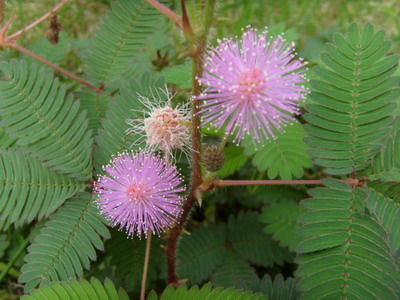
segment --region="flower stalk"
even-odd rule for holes
[[[151,243],[152,233],[150,232],[148,232],[146,242],[145,255],[143,271],[142,277],[141,288],[140,296],[140,300],[145,300],[145,295],[147,278],[149,262],[150,255]]]

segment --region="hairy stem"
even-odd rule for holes
[[[71,0],[62,0],[61,2],[54,7],[48,12],[41,17],[22,29],[7,37],[6,40],[12,40],[18,38],[18,37],[34,27],[44,21],[50,16],[63,7],[66,3],[70,1]]]
[[[202,179],[200,161],[201,146],[200,119],[198,113],[199,109],[197,101],[193,101],[192,104],[192,178],[191,187],[187,198],[183,205],[183,211],[175,227],[171,229],[167,245],[168,283],[172,283],[176,286],[179,285],[178,278],[176,271],[176,253],[177,243],[185,222],[188,217],[191,210],[196,201],[197,196],[199,192],[199,187],[202,183]],[[194,44],[196,50],[192,57],[193,63],[192,81],[193,85],[192,93],[195,96],[201,93],[201,86],[197,79],[197,78],[202,76],[203,70],[203,59],[205,54],[208,31],[210,25],[205,23],[204,25],[206,29],[201,36],[194,40]],[[211,22],[214,10],[210,8],[206,11],[205,21]],[[215,0],[207,0],[213,8],[215,4]]]
[[[174,12],[167,7],[155,0],[145,0],[152,5],[171,20],[175,23],[178,28],[183,29],[182,20],[182,18]]]
[[[97,87],[92,85],[84,80],[71,73],[66,70],[59,67],[47,60],[24,48],[23,47],[13,43],[9,44],[6,45],[21,52],[32,57],[42,63],[52,68],[70,78],[82,84],[99,93],[103,91],[101,87]]]
[[[0,27],[2,27],[4,22],[4,10],[5,0],[0,0]]]
[[[318,185],[323,184],[323,180],[213,180],[211,184],[212,187],[235,186],[259,185]],[[357,185],[362,184],[363,179],[350,178],[348,179],[339,180],[345,183],[351,185]]]
[[[146,287],[147,277],[149,262],[151,245],[151,241],[152,235],[150,231],[147,236],[145,252],[144,264],[142,277],[141,288],[140,296],[140,300],[145,300],[145,295]]]

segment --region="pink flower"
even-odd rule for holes
[[[183,180],[176,168],[171,165],[161,158],[150,153],[131,153],[121,153],[113,159],[109,165],[104,167],[106,174],[100,177],[95,186],[95,190],[98,195],[97,202],[101,212],[111,223],[114,226],[118,225],[121,229],[125,229],[130,237],[136,235],[140,237],[150,232],[158,234],[170,227],[175,223],[181,212],[181,204],[184,198],[181,194],[186,188],[182,185]]]
[[[304,73],[306,70],[304,61],[295,58],[293,45],[289,45],[282,37],[268,38],[266,30],[260,34],[255,29],[247,27],[240,40],[226,39],[220,41],[217,47],[210,50],[206,59],[203,77],[199,78],[199,82],[207,87],[204,92],[195,99],[204,101],[200,108],[203,124],[225,130],[226,135],[234,135],[234,142],[239,143],[248,133],[258,142],[264,139],[273,138],[285,125],[294,121],[293,114],[299,114],[299,102],[303,100],[308,91],[303,85],[305,81]]]

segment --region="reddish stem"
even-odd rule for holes
[[[4,20],[4,5],[5,0],[0,0],[0,26],[3,26]]]
[[[99,93],[103,91],[102,87],[97,87],[92,85],[84,80],[71,73],[66,70],[59,67],[47,60],[24,48],[23,47],[13,43],[10,43],[6,45],[17,50],[25,54],[30,56],[44,64],[48,66],[78,82],[86,86]]]
[[[197,113],[199,109],[196,101],[193,101],[192,108],[192,182],[189,194],[183,205],[182,213],[175,227],[170,232],[167,247],[168,282],[178,286],[178,277],[176,273],[176,252],[177,242],[190,211],[196,201],[196,197],[198,192],[198,188],[202,182],[200,161],[201,141],[201,136],[199,128],[200,124],[200,119]],[[193,55],[193,94],[198,95],[201,91],[201,87],[196,78],[202,74],[203,70],[203,57],[205,50],[205,38],[199,45],[198,51],[197,55]]]
[[[177,27],[183,30],[182,18],[174,12],[167,7],[155,0],[145,0],[152,5],[162,13],[165,15],[175,23]]]
[[[45,20],[50,16],[63,7],[66,3],[70,1],[71,0],[63,0],[59,3],[48,12],[41,17],[22,29],[7,37],[6,38],[7,42],[8,41],[18,38],[21,35],[25,33],[27,31],[39,24]]]
[[[323,180],[212,180],[211,186],[215,187],[232,186],[236,186],[257,185],[318,185],[323,184]],[[362,180],[350,178],[346,179],[339,180],[345,183],[351,185],[356,185],[360,184]]]

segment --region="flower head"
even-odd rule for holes
[[[110,165],[104,167],[105,175],[100,177],[95,186],[95,190],[98,195],[97,202],[101,212],[114,226],[118,225],[121,229],[125,229],[130,237],[136,234],[139,237],[150,232],[157,234],[170,227],[177,219],[181,212],[181,204],[183,200],[181,193],[186,189],[182,185],[183,181],[179,173],[176,168],[172,166],[163,159],[153,154],[140,152],[136,153],[131,152],[119,154],[111,161]]]
[[[153,150],[155,149],[160,150],[165,153],[168,157],[171,155],[173,150],[181,150],[185,152],[190,148],[190,129],[189,131],[190,117],[188,107],[182,105],[172,108],[171,102],[172,98],[171,94],[167,90],[161,90],[166,98],[166,100],[158,99],[163,97],[159,93],[151,98],[157,98],[157,101],[153,101],[149,98],[138,94],[139,101],[145,106],[146,110],[139,111],[145,116],[135,119],[128,120],[129,128],[127,132],[129,134],[135,134],[140,137],[136,142],[136,144],[142,143],[144,138],[147,146]]]
[[[287,124],[294,120],[293,115],[299,113],[298,102],[303,100],[308,90],[302,85],[305,81],[304,72],[307,71],[304,67],[305,63],[300,59],[295,59],[293,45],[289,45],[282,37],[268,38],[267,30],[260,34],[254,28],[246,28],[240,40],[226,39],[220,41],[217,47],[210,50],[207,56],[203,76],[197,80],[208,88],[200,95],[195,100],[205,100],[200,107],[203,123],[219,128],[223,128],[227,135],[233,135],[236,142],[240,142],[248,133],[257,141],[273,137]]]

